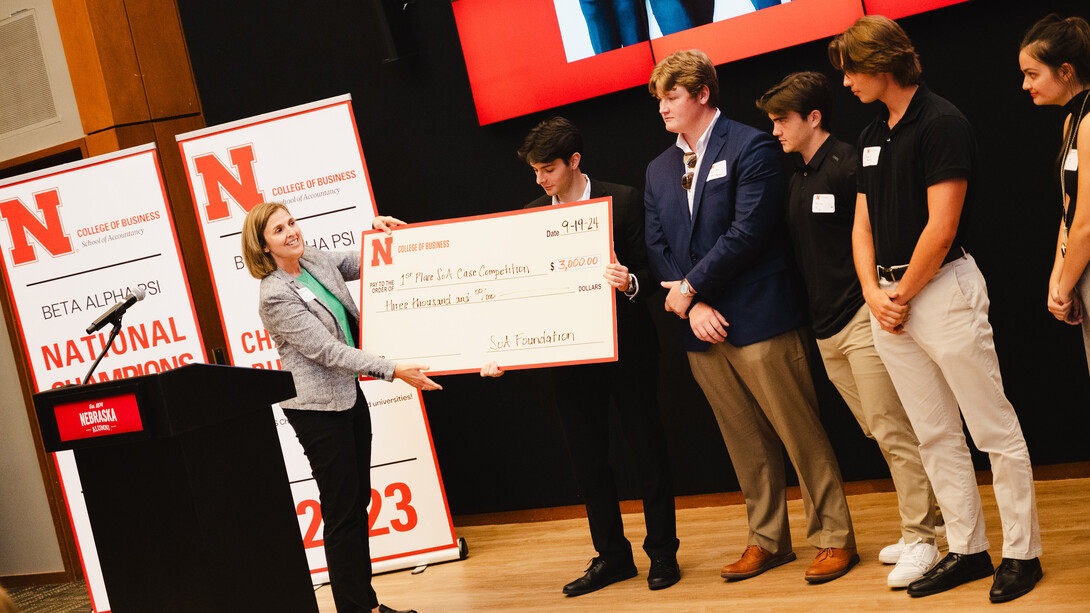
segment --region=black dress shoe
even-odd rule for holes
[[[636,567],[631,561],[624,564],[609,562],[600,557],[595,557],[591,562],[584,575],[580,578],[564,586],[563,593],[568,596],[577,596],[593,592],[616,582],[634,577],[637,573]]]
[[[1006,602],[1024,595],[1033,589],[1035,585],[1042,577],[1043,573],[1039,559],[1022,560],[1007,558],[1003,558],[995,574],[993,583],[989,596],[991,602],[996,603]]]
[[[968,582],[984,578],[992,574],[993,568],[989,554],[985,551],[974,554],[965,554],[949,553],[937,564],[920,578],[909,585],[907,591],[908,595],[914,597],[927,596],[946,591]]]
[[[681,579],[680,569],[675,557],[671,556],[669,557],[652,557],[647,579],[649,589],[654,590],[660,590],[671,586],[677,583]]]
[[[382,604],[379,604],[379,609],[380,613],[416,613],[416,610],[396,610]]]

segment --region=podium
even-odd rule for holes
[[[35,394],[34,401],[44,444],[48,451],[73,450],[82,485],[112,612],[318,612],[297,518],[270,405],[296,395],[290,372],[198,364],[192,364],[162,373],[83,386],[60,388]]]

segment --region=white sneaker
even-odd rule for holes
[[[939,551],[936,545],[927,543],[918,538],[915,542],[905,545],[897,564],[887,577],[887,585],[892,588],[906,587],[914,581],[920,578],[936,564],[940,559]]]
[[[885,547],[878,553],[878,560],[884,564],[896,564],[900,559],[900,557],[905,546],[904,538],[901,537],[896,544],[890,545]]]

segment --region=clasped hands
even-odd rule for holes
[[[688,319],[694,334],[699,340],[711,343],[718,343],[726,340],[729,324],[723,315],[713,307],[703,302],[698,302],[694,304],[692,296],[683,296],[679,288],[681,281],[667,281],[660,284],[669,291],[664,305],[666,311],[674,313],[683,319]]]
[[[1067,323],[1071,325],[1078,325],[1082,323],[1084,315],[1082,303],[1078,296],[1075,292],[1068,292],[1066,296],[1061,295],[1057,285],[1051,285],[1048,292],[1047,303],[1048,310],[1059,320]]]
[[[865,299],[872,314],[882,330],[894,334],[902,334],[904,330],[904,324],[909,319],[910,307],[903,299],[897,290],[887,290],[876,288],[865,295]]]

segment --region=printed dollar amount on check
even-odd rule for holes
[[[602,277],[612,253],[611,198],[591,201],[396,227],[390,235],[378,231],[364,233],[361,254],[361,336],[363,349],[392,360],[430,365],[432,375],[477,372],[486,364],[495,360],[504,370],[617,360],[615,313],[616,292]]]

